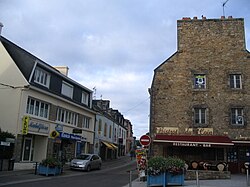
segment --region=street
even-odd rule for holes
[[[65,187],[76,187],[81,186],[92,187],[90,186],[99,187],[121,187],[127,185],[129,182],[129,170],[134,170],[132,173],[132,181],[138,177],[136,169],[136,162],[131,162],[130,164],[121,166],[122,167],[116,166],[106,167],[102,169],[89,172],[78,171],[66,170],[64,175],[56,176],[48,176],[50,177],[42,176],[38,176],[37,178],[28,180],[24,180],[17,182],[10,182],[3,186],[20,187],[58,187],[56,186]]]

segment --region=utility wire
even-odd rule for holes
[[[125,113],[129,112],[129,111],[133,110],[144,103],[151,98],[149,96],[148,98],[142,101],[136,105],[124,112]]]

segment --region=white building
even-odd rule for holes
[[[92,91],[71,79],[67,76],[68,68],[66,67],[57,69],[51,66],[13,43],[0,35],[0,106],[0,127],[3,131],[7,131],[14,134],[16,138],[14,155],[15,157],[15,164],[14,169],[24,168],[28,168],[32,166],[34,162],[39,162],[43,159],[50,156],[55,156],[61,159],[69,160],[77,154],[84,152],[93,152],[95,113],[92,109]]]

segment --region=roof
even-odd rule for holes
[[[200,136],[182,135],[163,135],[157,134],[154,140],[154,142],[171,143],[191,143],[204,144],[221,145],[234,145],[234,144],[229,137],[225,136]],[[181,144],[180,145],[181,147]]]

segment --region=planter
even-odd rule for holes
[[[51,175],[55,175],[53,176],[61,174],[62,170],[60,167],[54,167],[44,166],[40,164],[38,167],[38,171],[37,169],[38,174],[47,175],[45,176]]]
[[[173,174],[168,172],[167,171],[166,176],[167,185],[184,185],[184,173],[180,174]]]
[[[165,172],[158,175],[147,175],[147,186],[161,186],[165,187],[167,183],[166,182],[166,177],[167,179],[166,174]]]

